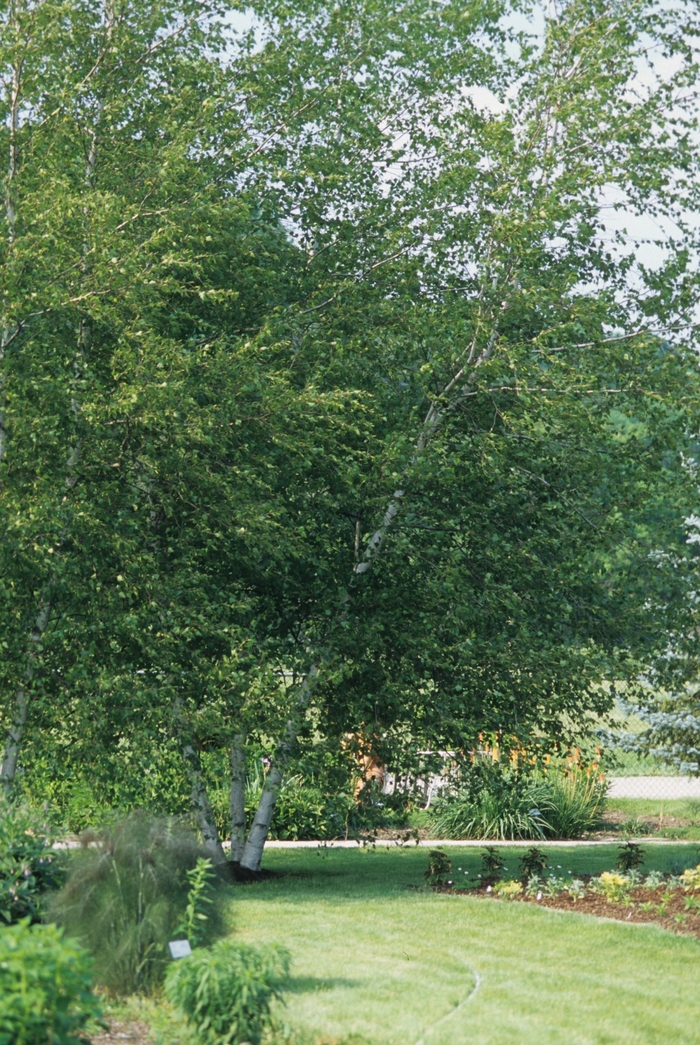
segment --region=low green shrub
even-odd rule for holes
[[[170,965],[165,979],[165,992],[168,1000],[182,1012],[195,1029],[199,1040],[206,1045],[258,1045],[264,1033],[273,1027],[271,1004],[274,998],[281,998],[281,989],[289,970],[289,955],[285,949],[273,946],[259,949],[230,940],[220,940],[210,948],[197,949],[189,956]]]
[[[429,861],[428,868],[424,874],[426,881],[429,886],[438,886],[446,884],[451,871],[451,861],[445,852],[439,850],[431,850],[429,853]]]
[[[616,858],[616,868],[624,874],[639,870],[643,864],[646,852],[639,844],[629,841],[618,847],[618,854]]]
[[[482,880],[482,884],[494,884],[502,879],[503,875],[503,871],[507,870],[504,859],[495,847],[489,845],[481,852],[481,872],[479,876]]]
[[[301,775],[288,778],[281,788],[276,805],[272,823],[270,838],[284,840],[315,839],[325,840],[343,836],[346,831],[349,818],[352,814],[354,805],[351,794],[340,793],[329,796],[322,788],[306,781]],[[254,806],[251,801],[251,819],[258,801]]]
[[[32,921],[40,921],[43,896],[50,890],[56,888],[63,882],[65,862],[61,855],[53,849],[53,839],[51,830],[38,815],[22,807],[0,800],[0,918],[9,925],[28,917]]]
[[[113,995],[150,991],[161,983],[169,960],[168,942],[176,937],[186,917],[192,886],[187,873],[193,871],[204,854],[194,836],[180,824],[134,815],[115,827],[83,836],[85,847],[73,856],[69,877],[63,889],[50,900],[49,915],[94,956],[94,981]],[[212,940],[222,929],[222,883],[217,880],[216,888],[212,884],[206,921],[194,919],[203,939]],[[198,907],[202,911],[202,889]]]
[[[548,858],[545,852],[536,847],[530,847],[519,860],[522,879],[528,880],[534,876],[541,877],[544,873],[548,865]]]
[[[90,1019],[99,1018],[99,1004],[90,989],[91,975],[91,961],[88,954],[74,942],[64,938],[61,930],[52,925],[33,925],[26,919],[16,925],[0,930],[0,1045],[77,1045],[84,1040],[76,1035]]]

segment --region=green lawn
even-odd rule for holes
[[[617,813],[630,820],[654,818],[656,823],[648,825],[651,830],[660,837],[681,839],[692,841],[700,841],[700,799],[655,800],[645,799],[608,799],[606,803],[606,811]],[[691,821],[680,827],[675,821]]]
[[[572,1045],[696,1045],[700,1039],[700,942],[660,930],[502,902],[438,895],[408,887],[421,885],[428,852],[414,849],[381,851],[270,851],[264,864],[286,876],[237,889],[232,911],[236,936],[251,942],[280,941],[288,946],[293,956],[293,980],[284,1017],[300,1042],[386,1045]],[[613,866],[615,845],[572,850],[548,847],[556,871],[599,871]],[[664,869],[698,863],[697,847],[650,846],[646,867]],[[479,850],[450,849],[455,874],[477,872]],[[515,873],[518,852],[501,845]]]

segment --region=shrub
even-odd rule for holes
[[[287,951],[277,947],[257,948],[222,939],[210,948],[196,950],[188,957],[174,962],[168,969],[165,984],[166,997],[193,1023],[200,1040],[208,1045],[258,1045],[262,1036],[272,1025],[271,1001],[281,997],[281,988],[289,970],[289,956]]]
[[[440,850],[433,850],[429,852],[429,864],[424,876],[428,884],[432,886],[441,885],[445,884],[451,871],[451,862],[447,854]]]
[[[99,1003],[90,990],[90,959],[87,953],[76,944],[63,938],[61,930],[52,925],[33,925],[26,919],[16,925],[0,930],[0,1045],[77,1045],[82,1040],[75,1035],[90,1019],[99,1017]]]
[[[623,875],[612,872],[603,872],[597,881],[598,888],[602,891],[609,903],[620,902],[626,899],[629,891],[629,882]]]
[[[42,897],[47,891],[56,888],[63,881],[64,869],[64,859],[52,849],[53,840],[50,828],[33,813],[26,809],[1,800],[0,805],[0,918],[6,923],[12,924],[27,917],[32,921],[40,920]]]
[[[490,846],[485,849],[481,855],[481,874],[480,876],[485,884],[494,883],[502,878],[502,872],[507,869],[503,857],[495,848]]]
[[[511,839],[576,838],[593,829],[598,822],[605,800],[605,784],[579,767],[553,769],[546,773],[499,763],[480,757],[472,764],[463,768],[461,777],[455,789],[439,797],[431,817],[431,825],[434,832],[445,838],[490,838],[502,840]]]
[[[521,878],[525,880],[534,877],[541,877],[548,866],[548,859],[545,853],[540,849],[536,847],[532,847],[526,851],[524,855],[520,858]]]
[[[84,835],[85,849],[74,855],[72,868],[66,886],[50,901],[50,915],[94,955],[94,981],[113,993],[148,992],[161,983],[169,960],[168,942],[174,938],[186,914],[191,888],[187,873],[195,868],[203,853],[193,835],[180,825],[136,815],[98,835]],[[209,906],[205,936],[212,939],[221,928],[221,904],[216,901]],[[215,901],[220,899],[223,887],[220,882],[211,894]]]
[[[544,792],[540,800],[540,808],[546,823],[545,834],[549,837],[567,839],[580,837],[597,826],[605,803],[606,785],[594,774],[589,775],[583,770],[576,768],[568,772],[555,771],[543,778]]]
[[[523,893],[523,886],[521,882],[516,880],[500,881],[494,887],[494,892],[499,898],[507,900],[512,900]]]
[[[684,888],[692,890],[700,890],[700,864],[695,868],[686,869],[681,875],[680,879]]]
[[[618,848],[618,854],[616,860],[616,866],[618,870],[626,874],[633,871],[637,871],[642,865],[644,861],[645,852],[638,843],[628,842]]]

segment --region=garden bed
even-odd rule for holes
[[[588,891],[582,896],[575,898],[567,891],[562,891],[553,896],[548,896],[542,893],[539,898],[522,894],[504,902],[516,902],[629,922],[645,924],[656,924],[671,932],[693,936],[700,939],[700,901],[696,903],[694,895],[681,888],[669,889],[665,884],[654,888],[642,886],[634,888],[620,901],[611,901],[603,895]],[[437,891],[453,894],[462,894],[498,902],[498,895],[488,887],[456,889],[449,885],[437,886]],[[592,876],[584,876],[583,880],[586,885]]]

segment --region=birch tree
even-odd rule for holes
[[[57,88],[37,96],[23,131],[33,144],[14,184],[30,179],[29,212],[43,235],[25,233],[25,286],[4,309],[4,328],[22,330],[4,359],[7,388],[15,391],[3,502],[8,535],[3,573],[8,642],[5,693],[15,694],[26,675],[32,606],[48,577],[55,578],[55,608],[32,666],[29,753],[58,733],[69,740],[75,764],[97,749],[110,773],[136,735],[142,751],[180,748],[202,831],[217,859],[224,860],[199,755],[210,746],[230,749],[232,853],[249,872],[257,872],[281,783],[310,722],[330,736],[369,729],[391,750],[408,735],[466,746],[484,726],[561,735],[605,709],[601,678],[633,678],[654,654],[683,594],[676,574],[654,555],[660,547],[683,555],[681,521],[694,497],[682,456],[697,425],[693,320],[696,206],[694,12],[630,4],[569,3],[545,19],[545,32],[528,40],[492,5],[385,4],[357,5],[259,4],[250,33],[229,37],[207,10],[117,9],[108,56],[96,9],[76,7],[87,28],[60,51],[75,57],[41,76],[71,87],[71,106]],[[655,269],[620,233],[606,231],[605,203],[677,220]],[[241,792],[246,738],[278,738],[258,811],[242,846]],[[76,423],[66,372],[55,376],[55,345],[72,361],[80,322],[93,331]],[[78,479],[59,526],[54,517],[76,424],[82,429]],[[84,181],[97,111],[101,128],[93,186]],[[74,87],[99,74],[103,99]],[[45,162],[56,197],[39,204]],[[43,295],[26,322],[20,306],[39,289]],[[31,36],[33,46],[49,51],[49,36]]]

